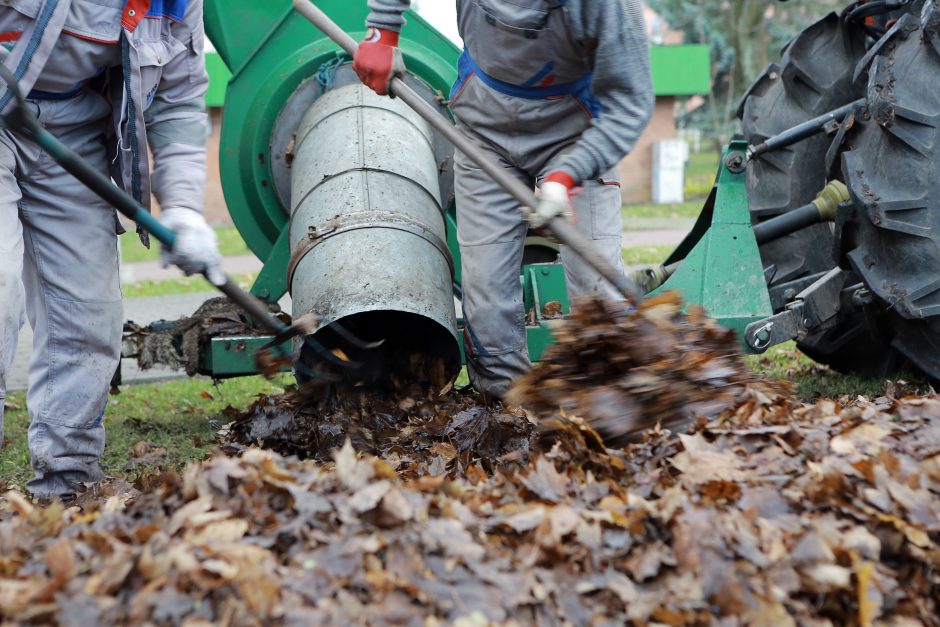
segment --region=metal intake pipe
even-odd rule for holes
[[[453,265],[447,245],[437,166],[429,126],[399,100],[380,97],[358,83],[333,89],[315,101],[298,125],[291,169],[290,261],[287,275],[295,316],[313,312],[327,322],[314,336],[335,354],[363,363],[356,376],[368,382],[383,380],[392,384],[424,381],[443,386],[455,377],[460,365],[452,287]],[[380,350],[358,355],[329,324],[337,321],[364,340],[386,340]],[[310,350],[300,358],[309,365],[321,359]]]

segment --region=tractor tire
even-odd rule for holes
[[[940,87],[935,80],[940,74],[940,9],[930,1],[919,18],[901,21],[870,65],[867,98],[868,116],[851,142],[851,149],[842,155],[842,170],[855,207],[844,219],[839,238],[845,261],[862,278],[869,290],[884,304],[893,337],[890,345],[932,379],[940,379]]]
[[[807,120],[863,97],[866,76],[854,77],[857,66],[866,53],[864,33],[859,29],[848,29],[836,13],[831,13],[798,33],[785,47],[780,64],[770,64],[745,93],[738,111],[746,139],[753,145]],[[746,178],[752,222],[757,223],[802,206],[812,201],[827,182],[826,154],[832,141],[826,134],[820,134],[777,150],[749,163]],[[872,376],[886,376],[900,363],[879,328],[860,311],[843,314],[836,327],[804,338],[797,347],[813,359],[840,371]],[[761,246],[760,252],[764,268],[773,268],[769,287],[830,270],[836,265],[833,228],[829,223],[811,226]]]
[[[739,111],[744,133],[750,144],[754,145],[782,131],[862,97],[865,85],[853,82],[855,67],[865,52],[863,34],[845,29],[837,13],[831,13],[798,34],[784,49],[780,64],[770,64],[744,95]],[[825,134],[819,134],[788,147],[776,150],[749,163],[746,176],[749,206],[754,224],[810,203],[828,182],[824,159],[831,142]],[[831,269],[835,264],[832,254],[832,230],[828,224],[814,225],[760,247],[764,267],[775,267],[772,285]]]

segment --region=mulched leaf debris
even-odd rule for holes
[[[136,488],[114,482],[82,507],[36,506],[15,490],[0,500],[0,620],[27,623],[199,625],[203,624],[540,625],[700,624],[803,625],[940,625],[940,398],[848,398],[805,405],[779,389],[737,378],[736,361],[721,348],[709,359],[706,348],[723,342],[707,329],[687,342],[705,352],[692,362],[713,373],[706,384],[734,394],[699,418],[682,413],[671,394],[660,408],[644,396],[645,411],[660,411],[672,428],[652,427],[621,447],[608,448],[589,420],[552,408],[551,429],[536,428],[535,416],[519,408],[483,404],[475,397],[451,391],[441,395],[415,387],[383,400],[355,394],[314,407],[300,395],[262,398],[230,426],[229,443],[207,462],[145,480]],[[576,407],[584,395],[559,383],[555,397]],[[658,324],[681,324],[678,313],[657,311]],[[697,379],[698,373],[672,376],[669,387]],[[563,371],[563,347],[546,368]],[[607,382],[623,394],[634,387]],[[584,339],[569,326],[569,337]]]

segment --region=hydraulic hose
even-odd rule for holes
[[[748,146],[748,159],[755,159],[768,152],[781,148],[786,147],[803,140],[823,131],[830,122],[836,121],[841,123],[844,118],[866,103],[866,98],[861,98],[795,126],[769,138],[755,146]]]
[[[846,22],[851,22],[896,10],[901,8],[909,3],[909,0],[875,0],[857,6],[848,13],[845,19]]]

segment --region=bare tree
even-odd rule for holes
[[[724,143],[729,132],[733,129],[737,102],[747,87],[763,70],[769,62],[778,58],[783,45],[802,28],[833,10],[840,10],[850,0],[792,0],[785,2],[770,0],[647,0],[649,6],[667,20],[671,26],[685,33],[687,43],[707,43],[711,48],[712,71],[712,89],[707,99],[707,125],[719,144]]]

